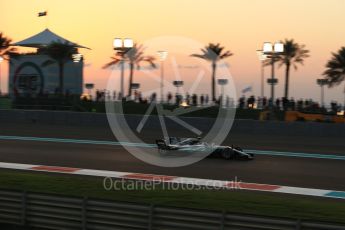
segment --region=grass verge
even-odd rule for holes
[[[103,184],[103,178],[82,176],[75,176],[61,174],[17,171],[13,170],[0,170],[0,188],[22,190],[38,192],[69,195],[76,196],[86,196],[96,198],[125,201],[150,203],[164,205],[183,207],[222,210],[239,213],[253,214],[293,218],[345,223],[345,202],[342,200],[281,194],[258,192],[254,192],[239,190],[180,190],[164,189],[161,185],[157,186],[153,189],[130,190],[130,181],[126,185],[127,189],[123,189],[117,190],[113,189],[109,191],[105,190]]]

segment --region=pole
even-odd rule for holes
[[[273,111],[274,105],[274,74],[275,76],[274,69],[274,54],[272,54],[271,61],[271,68],[272,66],[271,73],[271,81],[272,79],[271,86],[271,107]]]
[[[259,104],[260,108],[263,108],[263,104],[264,92],[264,61],[261,61],[261,97],[260,106]]]
[[[121,93],[121,97],[121,99],[120,97],[121,101],[124,96],[123,92],[124,94],[124,60],[122,59],[120,63],[121,67],[121,84],[120,82],[121,87],[121,91],[120,91]]]
[[[261,100],[264,96],[264,63],[262,60],[261,69]]]
[[[1,81],[1,60],[0,63],[0,96],[2,94],[1,87],[2,86]]]
[[[344,104],[343,105],[344,115],[345,117],[345,83],[344,86],[344,92],[343,90],[344,96]]]
[[[225,104],[224,101],[224,85],[222,85],[221,88],[221,96],[222,94],[221,99],[222,99],[221,102],[220,101],[222,108],[224,104]]]
[[[161,93],[160,91],[161,97],[161,103],[165,102],[164,101],[164,94],[163,90],[164,86],[163,80],[164,82],[164,62],[162,59],[161,64],[161,81],[160,85],[161,91],[160,89]]]
[[[321,84],[321,106],[324,107],[325,107],[325,102],[324,99],[325,101],[324,97],[325,97],[324,93],[323,84]]]

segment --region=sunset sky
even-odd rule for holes
[[[201,0],[100,0],[96,1],[74,0],[61,0],[57,1],[47,0],[0,0],[0,31],[12,38],[14,42],[22,40],[43,30],[48,26],[52,31],[70,40],[91,48],[93,50],[79,50],[85,57],[86,66],[84,72],[85,82],[94,82],[99,89],[105,89],[108,78],[111,74],[111,70],[105,70],[101,67],[109,61],[113,53],[112,46],[112,40],[116,37],[130,37],[141,44],[161,36],[176,36],[191,39],[201,44],[206,44],[210,42],[219,42],[235,55],[225,60],[230,67],[231,75],[236,85],[237,95],[241,96],[241,90],[248,85],[252,85],[254,89],[253,94],[260,95],[260,63],[257,57],[256,50],[261,48],[263,42],[282,40],[286,38],[292,38],[299,43],[305,44],[311,55],[299,69],[291,72],[290,95],[296,99],[303,98],[312,98],[319,101],[320,88],[316,85],[316,79],[320,78],[327,60],[331,58],[331,52],[336,52],[341,46],[345,46],[345,31],[343,27],[345,20],[345,0]],[[178,64],[186,67],[180,69],[182,78],[186,83],[186,87],[193,82],[196,72],[187,67],[197,65],[195,58],[186,56]],[[343,104],[344,98],[344,83],[340,86],[326,90],[326,101],[335,100]],[[135,75],[135,81],[141,83],[143,90],[156,87],[158,83],[140,72]],[[284,67],[277,70],[279,81],[277,88],[277,96],[282,96],[284,83]],[[7,63],[2,63],[1,81],[3,92],[7,83]],[[166,69],[166,78],[172,81],[175,73],[168,60]],[[210,76],[206,75],[199,88],[208,91],[210,83]],[[37,12],[48,10],[48,17],[37,18]],[[266,67],[266,77],[270,77],[270,69]],[[148,49],[146,54],[155,55],[153,51]],[[269,97],[269,89],[267,85],[265,95]],[[154,70],[155,74],[159,74],[159,70]],[[169,50],[169,46],[163,48]],[[117,70],[114,74],[120,74]]]

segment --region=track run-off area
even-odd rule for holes
[[[99,177],[105,177],[104,181],[109,180],[113,178],[129,180],[139,180],[150,181],[156,183],[171,183],[198,186],[204,186],[210,189],[232,189],[267,192],[284,193],[289,194],[311,196],[324,197],[338,199],[345,199],[345,191],[340,191],[320,189],[306,188],[276,185],[255,183],[249,183],[241,181],[227,181],[207,179],[184,177],[169,175],[164,175],[148,174],[128,172],[111,171],[86,169],[65,167],[53,166],[40,165],[20,164],[0,162],[0,168],[21,170],[46,172],[53,173],[58,173],[78,175],[94,176]]]

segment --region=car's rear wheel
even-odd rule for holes
[[[158,151],[161,156],[164,156],[166,154],[167,150],[165,149],[159,148]]]

